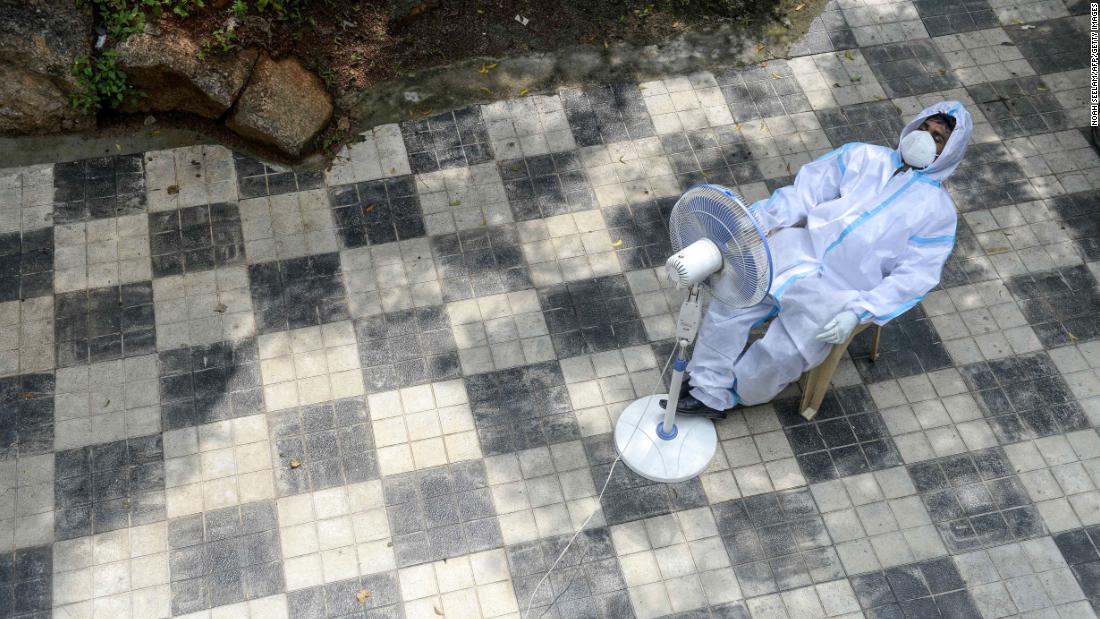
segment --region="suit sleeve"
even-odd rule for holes
[[[916,233],[910,236],[894,268],[879,284],[869,291],[863,292],[847,307],[859,316],[861,323],[872,322],[883,325],[911,308],[921,301],[927,293],[939,283],[943,266],[954,248],[957,219],[953,206],[948,199],[946,215],[934,219]]]
[[[817,159],[802,166],[798,172],[793,184],[777,189],[768,199],[758,201],[751,206],[751,211],[757,218],[764,231],[768,232],[781,228],[794,226],[805,220],[810,209],[821,203],[835,199],[840,196],[840,188],[854,147],[858,144],[852,142],[823,155]]]

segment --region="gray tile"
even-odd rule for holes
[[[169,521],[168,534],[173,614],[183,614],[280,593],[285,589],[274,503],[264,501],[206,512]]]

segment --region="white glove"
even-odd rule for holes
[[[822,330],[816,337],[817,340],[832,344],[842,343],[848,339],[860,321],[856,313],[850,310],[845,310],[836,315],[833,319],[823,326]]]

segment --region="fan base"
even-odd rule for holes
[[[665,440],[658,436],[658,426],[663,420],[664,411],[658,402],[668,395],[654,395],[633,401],[621,414],[616,424],[614,435],[616,448],[624,463],[637,474],[656,482],[669,483],[684,481],[697,476],[707,468],[716,451],[717,436],[714,424],[709,419],[679,415],[675,419],[676,432],[673,438]]]

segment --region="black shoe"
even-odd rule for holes
[[[722,411],[709,407],[689,394],[679,400],[677,408],[677,414],[689,416],[704,417],[714,420],[721,420],[725,419],[727,415],[726,411]]]
[[[689,381],[689,375],[685,372],[683,381],[681,385],[679,397],[678,401],[681,401],[688,396],[691,388]],[[663,398],[659,400],[659,406],[664,409],[667,405],[667,400]]]

